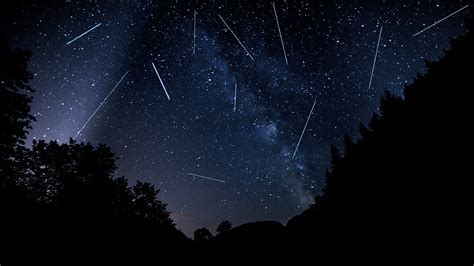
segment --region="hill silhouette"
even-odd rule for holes
[[[256,245],[270,245],[273,243],[281,242],[284,232],[285,228],[281,223],[273,221],[259,221],[257,222],[247,223],[236,227],[228,231],[219,233],[214,239],[214,241],[226,243],[235,245],[239,244]]]

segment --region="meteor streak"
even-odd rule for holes
[[[278,28],[280,38],[284,54],[286,63],[288,66],[288,62],[285,48],[284,43],[282,38],[282,34],[281,32],[278,18],[275,6],[275,3],[272,3],[275,16]]]
[[[169,101],[170,99],[170,97],[161,78],[153,62],[152,61],[152,65],[156,73],[163,88],[168,99]]]
[[[234,113],[236,110],[236,105],[237,91],[237,83],[235,83],[235,87],[234,98]]]
[[[66,43],[66,45],[68,45],[80,38],[88,33],[101,25],[101,23],[100,23],[96,25],[90,29],[78,36],[72,40]]]
[[[250,58],[251,58],[253,62],[254,60],[254,58],[252,56],[242,43],[236,35],[229,26],[223,18],[219,15],[218,15],[223,22],[226,26],[236,39],[245,51]]]
[[[379,35],[376,50],[373,63],[372,69],[370,77],[368,89],[370,90],[371,84],[372,84],[372,80],[374,72],[376,61],[379,48],[381,36],[383,27],[381,26],[379,33]]]
[[[413,35],[412,37],[414,37],[431,28],[432,27],[445,20],[452,16],[470,6],[468,5],[467,5],[463,7],[454,12],[440,20],[427,27]]]
[[[298,142],[296,148],[292,157],[293,160],[299,147],[301,141],[305,132],[307,126],[312,114],[314,108],[316,103],[316,98],[315,100],[312,107],[307,119],[307,120],[304,127]]]
[[[185,173],[188,175],[195,177],[199,177],[204,179],[208,179],[208,180],[224,183],[226,182],[223,180],[218,179],[205,176],[191,173]]]
[[[128,73],[129,72],[127,69],[127,71],[113,88],[105,98],[100,104],[97,108],[87,120],[85,123],[76,134],[73,139],[76,139],[77,137],[95,115],[106,101],[109,97],[114,91],[125,77]]]
[[[196,14],[197,14],[195,10],[194,15],[194,26],[193,41],[193,54],[195,54],[196,40]]]

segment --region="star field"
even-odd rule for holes
[[[130,71],[76,139],[110,145],[119,158],[117,176],[125,175],[130,181],[141,180],[150,182],[160,189],[160,199],[167,203],[177,226],[189,235],[198,227],[216,228],[223,219],[230,219],[235,225],[256,220],[277,220],[283,222],[307,208],[324,185],[324,175],[329,163],[329,144],[340,146],[344,133],[355,137],[360,122],[365,123],[377,108],[380,95],[387,89],[401,95],[404,85],[424,69],[424,60],[436,60],[448,45],[449,37],[455,37],[463,32],[463,19],[471,12],[469,7],[413,38],[415,33],[471,2],[467,1],[358,1],[288,1],[274,1],[288,60],[287,66],[271,2],[239,1],[137,1],[80,1],[26,4],[8,24],[14,36],[12,45],[33,50],[30,71],[35,75],[31,85],[35,90],[32,112],[36,119],[29,139],[44,139],[65,142],[76,134],[124,74]],[[316,104],[295,158],[291,159],[315,99]],[[383,28],[371,86],[369,82],[380,28]],[[220,14],[254,59],[250,57],[219,17]],[[153,62],[169,94],[169,101],[151,63]],[[66,43],[100,23],[98,27],[68,45]],[[226,183],[190,176],[187,172],[221,180]],[[196,37],[194,41],[194,12],[196,12]],[[234,112],[235,83],[237,87],[236,108]]]

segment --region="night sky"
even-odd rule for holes
[[[413,34],[471,3],[467,1],[349,1],[334,0],[316,1],[274,1],[288,62],[287,66],[272,3],[262,1],[133,1],[58,1],[53,3],[25,2],[6,19],[10,45],[32,50],[34,54],[29,69],[35,75],[31,85],[35,90],[32,112],[36,118],[29,139],[57,140],[62,143],[75,136],[90,117],[90,121],[78,135],[76,140],[108,144],[119,158],[116,176],[125,176],[133,183],[137,180],[149,181],[161,190],[158,197],[166,203],[178,228],[190,236],[197,227],[207,227],[213,231],[223,219],[229,219],[235,225],[258,220],[277,220],[283,222],[307,208],[324,184],[325,172],[329,163],[329,144],[341,146],[344,133],[356,137],[360,122],[367,123],[372,113],[376,112],[380,96],[386,89],[401,95],[405,83],[410,83],[417,72],[424,72],[424,60],[437,60],[448,46],[449,38],[462,34],[464,18],[473,11],[468,7],[418,35]],[[315,106],[295,157],[292,157],[314,101]],[[371,86],[369,84],[381,26],[382,30]],[[91,116],[127,71],[127,74],[95,115]],[[218,16],[225,20],[247,50],[248,54]],[[168,99],[152,64],[156,67],[169,95]],[[70,41],[100,23],[96,28],[68,45]],[[196,36],[194,40],[194,12],[196,12]],[[218,180],[205,179],[188,173],[210,177]],[[235,85],[237,89],[234,111]]]

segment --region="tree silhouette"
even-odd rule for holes
[[[116,156],[106,145],[101,144],[94,146],[89,143],[78,143],[71,139],[66,143],[61,144],[55,141],[47,142],[43,140],[34,141],[29,148],[24,145],[30,124],[35,119],[29,114],[32,90],[28,84],[32,76],[26,69],[31,53],[19,49],[11,50],[1,41],[0,43],[0,122],[2,126],[0,133],[0,221],[0,233],[3,243],[8,243],[7,253],[17,251],[29,252],[47,247],[51,249],[79,247],[85,243],[88,249],[97,249],[104,246],[122,249],[130,243],[143,249],[149,248],[148,243],[152,242],[156,245],[175,242],[186,243],[187,238],[174,225],[164,203],[157,199],[158,190],[151,184],[139,181],[131,187],[124,177],[114,178],[116,167]]]
[[[185,239],[184,235],[175,228],[165,204],[157,199],[158,191],[150,183],[138,182],[133,186],[129,186],[125,178],[113,178],[115,167],[115,156],[107,146],[101,144],[95,147],[90,144],[78,143],[71,139],[69,143],[61,144],[56,142],[34,141],[31,149],[25,149],[25,154],[20,162],[24,166],[23,170],[17,173],[18,178],[16,184],[24,190],[27,198],[33,203],[33,210],[24,210],[28,217],[15,217],[32,230],[37,230],[31,234],[36,234],[47,228],[49,239],[66,241],[89,238],[93,238],[105,245],[123,243],[123,241],[152,241],[152,239],[164,241],[180,241]],[[134,230],[123,230],[128,227]],[[16,230],[23,229],[19,226]]]
[[[31,52],[19,49],[12,50],[5,44],[7,43],[0,38],[0,146],[0,210],[8,213],[17,209],[9,202],[15,202],[24,206],[29,205],[23,196],[23,191],[15,185],[15,174],[21,166],[17,161],[22,155],[24,148],[20,145],[24,144],[28,130],[32,121],[34,121],[34,117],[29,114],[30,108],[31,98],[28,94],[34,91],[28,84],[33,75],[27,69],[27,65],[28,61],[31,56]]]
[[[172,221],[170,217],[170,213],[166,209],[166,204],[163,203],[156,198],[159,190],[155,190],[154,186],[148,183],[137,181],[137,184],[132,187],[132,196],[133,208],[138,216],[142,218],[147,220],[152,221],[160,225],[168,226],[172,226]]]
[[[11,50],[2,39],[0,42],[0,114],[0,122],[2,126],[0,133],[0,152],[1,156],[10,155],[16,144],[23,144],[26,138],[27,130],[31,128],[31,121],[35,120],[33,116],[29,114],[32,97],[27,95],[34,90],[29,86],[29,82],[32,78],[32,74],[27,69],[27,64],[31,56],[31,52],[19,49]]]
[[[221,233],[229,231],[232,229],[232,224],[229,220],[225,220],[221,222],[218,226],[216,230],[217,233]]]
[[[426,62],[427,70],[425,74],[418,74],[413,83],[405,87],[403,98],[387,91],[381,98],[379,115],[375,113],[367,126],[360,125],[360,138],[355,142],[349,137],[344,138],[345,150],[341,153],[331,146],[331,167],[327,174],[327,180],[322,196],[316,197],[316,203],[308,210],[290,220],[287,226],[289,240],[305,240],[318,238],[319,248],[342,247],[341,243],[353,249],[368,249],[388,252],[398,250],[393,248],[400,242],[405,250],[419,247],[439,249],[454,241],[453,235],[461,232],[457,224],[470,207],[465,206],[466,202],[472,202],[463,191],[463,186],[474,177],[473,137],[474,133],[472,125],[474,110],[473,72],[474,56],[473,22],[472,18],[466,22],[466,34],[451,41],[451,47],[438,62]]]
[[[200,228],[196,230],[195,229],[194,236],[194,240],[198,242],[202,242],[211,240],[213,237],[212,233],[206,228]]]

